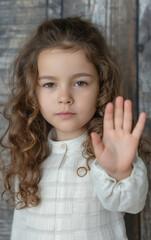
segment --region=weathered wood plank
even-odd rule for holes
[[[13,60],[16,55],[16,52],[12,51],[14,52],[8,51],[5,52],[5,51],[2,52],[1,50],[0,63],[0,69],[5,69],[9,68],[9,67]]]
[[[9,240],[10,238],[11,229],[13,216],[13,212],[11,208],[8,207],[5,203],[1,203],[1,200],[0,202],[0,240]],[[0,119],[3,120],[1,117],[0,115]]]
[[[6,38],[0,39],[0,50],[3,49],[10,49],[8,48],[12,49],[16,49],[19,50],[21,48],[23,41],[24,43],[24,38],[18,38],[14,37],[16,38],[13,38],[9,39],[11,38]]]
[[[46,9],[43,7],[30,8],[27,7],[26,9],[22,8],[22,9],[15,8],[11,9],[0,9],[0,24],[3,24],[8,25],[13,22],[15,24],[31,24],[33,22],[37,24],[38,24],[43,20],[45,19]],[[11,15],[10,13],[11,10]]]
[[[24,38],[24,40],[27,36],[37,25],[37,24],[33,22],[29,24],[20,24],[14,25],[11,23],[8,25],[2,25],[1,23],[0,28],[0,39],[4,39],[17,38]],[[1,44],[0,46],[1,48]]]
[[[61,5],[61,1],[59,0],[54,0],[56,1],[52,0],[48,0],[47,13],[47,19],[56,18],[58,18],[62,16],[62,10],[63,10]]]
[[[42,5],[45,9],[46,4],[46,0],[21,0],[23,1],[17,0],[1,0],[0,3],[0,9],[5,8],[3,9],[13,8],[11,7],[15,4],[16,7],[22,7],[20,8],[29,7],[31,8],[32,6],[33,8],[41,6],[42,8]]]
[[[139,11],[140,15],[139,20],[139,49],[138,47],[139,53],[139,70],[138,74],[139,78],[139,112],[145,111],[147,115],[147,121],[144,133],[144,137],[145,136],[151,139],[151,1],[149,0],[145,0],[143,1],[139,1]],[[142,240],[151,239],[151,186],[150,184],[147,200],[144,211],[141,214],[140,229],[141,227],[141,238]],[[151,183],[151,163],[146,163],[148,172],[149,183]]]
[[[136,80],[136,54],[135,45],[136,15],[136,0],[128,1],[113,0],[112,2],[111,0],[111,22],[110,37],[109,41],[114,53],[114,49],[115,49],[116,58],[121,68],[123,82],[122,83],[123,93],[125,97],[126,98],[130,98],[133,102],[133,111],[136,119],[137,113],[137,92],[136,85],[137,87]]]

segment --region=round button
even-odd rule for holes
[[[80,177],[84,177],[87,173],[87,169],[84,167],[79,167],[77,170],[77,175]]]

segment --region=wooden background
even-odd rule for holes
[[[84,18],[89,18],[96,23],[103,33],[112,51],[116,56],[116,58],[121,67],[123,79],[123,90],[125,98],[130,98],[133,102],[134,119],[137,119],[139,112],[144,111],[147,113],[147,123],[144,132],[144,136],[151,138],[151,52],[151,0],[46,0],[0,0],[0,112],[2,111],[3,103],[9,93],[7,73],[10,64],[22,45],[28,34],[43,20],[55,17],[64,17],[78,15]],[[134,215],[126,214],[126,223],[129,240],[151,240],[151,189],[150,187],[145,208],[140,214]],[[13,211],[7,207],[4,203],[0,203],[0,240],[9,240],[13,215]],[[0,113],[0,135],[6,124]],[[151,182],[151,164],[147,163],[149,181]]]

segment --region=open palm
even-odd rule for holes
[[[104,126],[103,137],[102,141],[97,133],[91,133],[92,141],[93,146],[95,155],[101,167],[105,169],[110,175],[118,180],[120,180],[130,175],[132,168],[132,163],[135,157],[140,137],[144,127],[146,119],[146,113],[141,113],[139,117],[138,121],[135,127],[131,133],[132,127],[132,104],[130,100],[123,101],[125,100],[120,96],[116,98],[115,107],[115,111],[113,111],[113,103],[108,103],[105,110],[104,121]]]

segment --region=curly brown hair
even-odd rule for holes
[[[100,84],[99,95],[97,101],[97,109],[95,114],[91,120],[87,123],[87,130],[88,136],[84,144],[85,152],[89,157],[86,159],[88,168],[90,170],[88,162],[94,158],[94,154],[91,139],[90,132],[97,132],[102,139],[103,133],[103,118],[105,108],[108,102],[113,102],[118,95],[121,95],[120,84],[120,76],[119,69],[112,57],[110,53],[105,40],[98,28],[88,20],[81,19],[80,17],[70,17],[53,19],[43,22],[30,37],[13,63],[13,73],[11,78],[12,92],[10,99],[6,104],[3,113],[9,124],[7,129],[0,141],[3,151],[7,151],[10,160],[6,162],[6,155],[1,158],[1,170],[3,174],[4,190],[2,194],[3,199],[6,192],[10,193],[10,197],[6,200],[8,204],[12,201],[14,205],[19,204],[21,209],[31,206],[37,206],[40,201],[38,194],[38,184],[41,178],[40,164],[49,156],[50,152],[47,141],[48,134],[53,126],[47,123],[40,112],[35,92],[38,76],[37,60],[40,53],[45,49],[58,47],[64,49],[71,49],[76,50],[83,49],[88,60],[95,66],[99,76]],[[14,191],[13,187],[16,177],[18,180],[18,190]],[[15,198],[18,200],[16,204]]]

